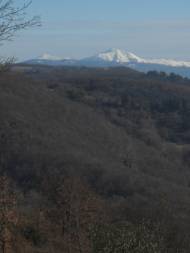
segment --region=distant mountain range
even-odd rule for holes
[[[181,75],[185,77],[190,77],[190,62],[185,61],[181,61],[166,59],[147,59],[136,56],[135,54],[118,49],[110,49],[100,53],[93,56],[77,60],[77,59],[66,58],[62,58],[55,56],[50,55],[46,53],[41,56],[34,59],[28,60],[23,63],[27,64],[31,64],[37,65],[35,64],[54,66],[76,66],[97,67],[111,67],[124,66],[132,68],[136,70],[144,72],[153,71],[163,71],[167,73],[173,73]]]

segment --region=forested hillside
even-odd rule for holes
[[[0,73],[0,200],[0,241],[2,252],[67,253],[176,253],[190,253],[190,216],[190,81],[177,75],[153,72],[145,74],[125,68],[90,69],[86,68],[55,68],[39,66],[16,66],[11,72]]]

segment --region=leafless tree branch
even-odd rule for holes
[[[24,2],[22,6],[16,7],[14,2],[16,2],[13,0],[0,0],[0,42],[8,41],[12,40],[17,32],[24,29],[35,26],[39,26],[40,24],[40,19],[37,15],[31,18],[27,18],[26,10],[27,10],[30,5],[31,5],[32,1],[30,1]]]
[[[31,17],[33,18],[28,18],[26,11],[27,11],[28,7],[32,4],[32,0],[22,0],[24,1],[22,5],[20,6],[16,6],[15,4],[16,0],[0,0],[0,45],[1,45],[6,41],[11,41],[14,37],[18,31],[26,29],[30,27],[39,26],[40,26],[40,18],[37,16]],[[5,59],[1,57],[0,60],[0,72],[3,72],[9,70],[9,69],[16,59],[12,58]]]

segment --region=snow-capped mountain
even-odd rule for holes
[[[101,60],[111,62],[120,63],[118,64],[126,63],[135,62],[139,63],[144,61],[145,60],[141,58],[132,53],[123,51],[119,49],[110,49],[106,51],[98,54],[89,58],[86,59],[94,61],[99,60]]]
[[[58,60],[62,60],[62,58],[55,56],[53,56],[47,53],[44,53],[44,54],[38,57],[37,59],[40,60],[53,60],[51,61]]]
[[[73,59],[67,57],[63,58],[56,56],[51,55],[47,53],[45,53],[40,56],[36,58],[29,60],[28,60],[24,62],[26,64],[39,65],[37,64],[41,65],[58,66],[67,65],[71,65],[75,64],[75,60],[71,60]]]
[[[156,64],[169,66],[174,67],[185,67],[190,68],[190,62],[182,61],[173,60],[167,59],[150,59],[148,60],[147,60],[143,63],[152,64]]]
[[[134,63],[153,64],[164,65],[172,67],[186,67],[190,68],[190,62],[180,61],[173,60],[167,59],[146,59],[139,57],[134,54],[130,52],[126,52],[122,50],[118,49],[110,49],[106,51],[98,54],[94,56],[87,58],[86,59],[93,61],[104,61],[121,64]]]
[[[190,77],[190,62],[184,61],[180,61],[168,59],[146,59],[138,56],[130,52],[127,52],[123,50],[113,48],[90,57],[88,57],[78,60],[67,58],[62,58],[55,56],[50,55],[46,53],[41,56],[31,60],[26,61],[25,64],[40,64],[54,66],[75,66],[98,67],[105,67],[124,66],[136,69],[137,70],[145,72],[152,70],[160,71],[164,71],[167,73],[173,72],[185,76]]]
[[[144,59],[139,57],[132,53],[123,51],[123,50],[113,48],[106,51],[102,52],[90,57],[85,58],[79,61],[84,65],[91,66],[113,66],[117,66],[121,65],[123,66],[134,63],[144,63],[145,61]]]

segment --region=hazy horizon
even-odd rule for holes
[[[186,52],[190,52],[190,35],[189,31],[190,25],[190,20],[188,11],[190,7],[190,2],[184,1],[170,0],[166,1],[162,0],[158,1],[144,0],[140,2],[136,0],[116,1],[97,0],[96,2],[91,0],[65,1],[51,1],[47,0],[45,3],[34,0],[29,11],[29,15],[41,15],[42,26],[25,31],[19,34],[13,42],[9,42],[1,47],[0,55],[9,56],[14,56],[21,60],[32,58],[40,55],[46,53],[62,57],[81,58],[93,55],[101,51],[105,51],[109,48],[117,48],[135,53],[140,57],[149,58],[165,58],[185,60],[190,60],[190,55]],[[24,1],[20,0],[18,2],[22,3]]]

